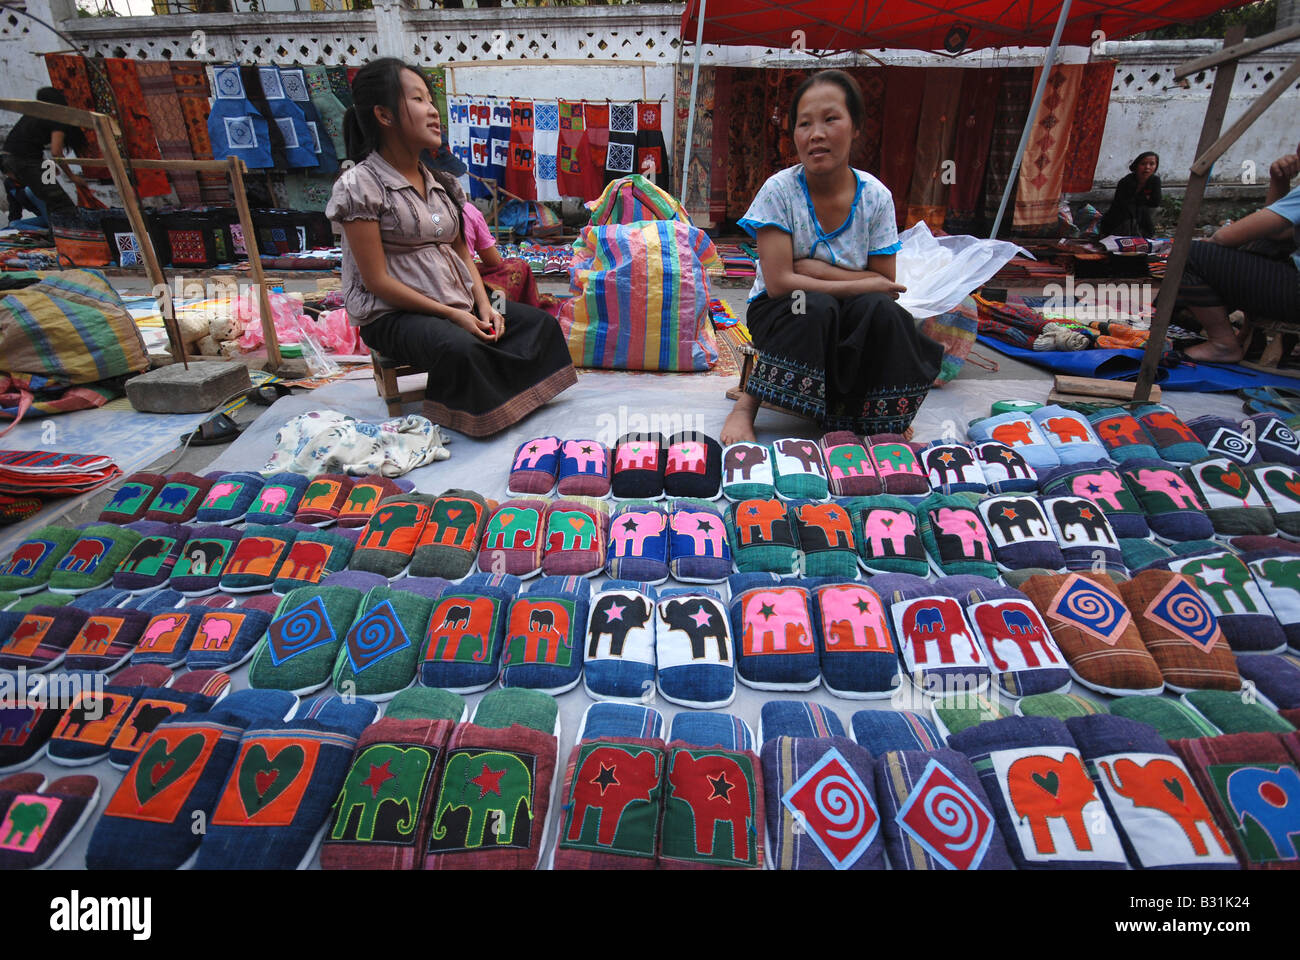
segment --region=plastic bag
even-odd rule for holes
[[[935,238],[922,220],[899,236],[902,246],[896,257],[896,281],[908,288],[897,301],[917,319],[923,319],[949,312],[987,281],[1015,256],[1033,257],[1026,250],[1010,242],[978,238],[964,235]]]
[[[326,349],[338,355],[366,355],[369,351],[360,339],[359,328],[349,324],[346,309],[336,309],[323,312],[318,317],[315,328],[315,335]]]

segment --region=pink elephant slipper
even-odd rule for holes
[[[40,792],[30,785],[14,790],[20,777],[35,778],[37,788],[43,780],[38,774],[20,774],[0,782],[0,870],[25,869],[43,869],[55,862],[95,812],[100,795],[99,778],[87,775],[65,776],[53,782]]]

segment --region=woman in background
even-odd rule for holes
[[[1147,151],[1140,154],[1130,165],[1130,173],[1121,179],[1117,185],[1112,203],[1100,222],[1099,228],[1101,236],[1139,236],[1150,238],[1156,235],[1153,212],[1161,204],[1161,180],[1156,174],[1160,160],[1155,152]]]

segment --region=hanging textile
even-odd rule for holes
[[[316,162],[316,172],[323,174],[337,172],[339,165],[335,146],[323,124],[320,116],[312,102],[305,75],[302,67],[288,67],[280,70],[280,77],[285,95],[302,113],[304,122],[310,133],[310,141]]]
[[[326,66],[310,66],[303,69],[312,103],[329,138],[334,146],[337,160],[347,159],[343,120],[346,109],[332,91]],[[446,112],[441,112],[441,121],[445,127],[448,121]]]
[[[529,100],[511,100],[510,148],[509,161],[506,173],[505,188],[519,198],[527,200],[535,200],[537,195],[534,169],[533,146],[534,123],[533,118],[533,103]]]
[[[287,208],[295,211],[324,212],[331,195],[335,177],[329,174],[317,174],[307,171],[290,171],[284,178]]]
[[[194,160],[185,120],[172,76],[171,65],[166,61],[141,61],[136,64],[139,81],[163,159]],[[194,172],[174,171],[171,175],[172,184],[182,205],[196,206],[202,203],[198,179]]]
[[[1091,190],[1105,126],[1116,64],[1113,60],[1084,64],[1083,75],[1071,125],[1066,166],[1063,178],[1062,193],[1087,192]]]
[[[350,89],[355,78],[360,69],[360,67],[350,67],[345,67],[347,83]]]
[[[1057,229],[1064,171],[1069,147],[1069,131],[1083,73],[1083,64],[1056,64],[1050,72],[1043,100],[1034,121],[1029,141],[1019,173],[1015,208],[1014,225],[1018,230],[1055,235]],[[1041,71],[1035,70],[1034,84]]]
[[[331,90],[345,109],[352,107],[353,103],[351,91],[351,81],[348,68],[343,65],[325,67],[326,73]]]
[[[509,100],[494,97],[489,99],[491,110],[489,133],[490,141],[490,163],[491,177],[498,186],[504,187],[510,158],[511,124],[511,109]]]
[[[949,185],[956,171],[953,154],[963,74],[970,71],[954,68],[925,68],[925,87],[919,116],[915,160],[908,195],[908,207],[904,223],[908,228],[924,220],[934,232],[943,229]]]
[[[1003,68],[988,157],[984,193],[984,217],[991,227],[1008,181],[1021,133],[1026,122],[1032,96],[1033,68]]]
[[[713,85],[713,92],[710,113],[710,123],[712,138],[709,161],[710,176],[709,205],[708,216],[696,222],[714,226],[722,223],[726,216],[727,164],[730,149],[729,130],[725,108],[719,112],[716,105],[729,103],[730,75],[725,71],[709,67]],[[714,114],[720,114],[719,120],[714,122]],[[685,125],[680,120],[678,125]]]
[[[104,77],[111,88],[110,100],[116,103],[118,120],[121,127],[127,155],[132,159],[162,159],[144,98],[134,60],[110,58],[103,61]],[[134,170],[138,194],[142,197],[168,196],[172,191],[165,172],[157,170]]]
[[[880,178],[893,195],[897,225],[901,228],[905,219],[911,182],[916,165],[915,159],[922,102],[925,91],[925,68],[894,67],[886,67],[886,99],[883,116]]]
[[[635,163],[637,172],[651,179],[662,189],[671,192],[672,177],[667,155],[667,149],[661,127],[662,121],[662,107],[661,103],[641,101],[638,109]],[[701,179],[705,207],[707,206],[708,186],[711,178],[706,168]]]
[[[767,117],[765,143],[766,147],[764,179],[781,170],[798,163],[798,156],[789,122],[789,115],[794,93],[807,75],[806,71],[779,69],[775,71],[763,71],[767,80],[765,113]]]
[[[562,100],[558,102],[559,122],[559,134],[557,158],[557,189],[561,196],[574,196],[586,201],[593,199],[600,194],[603,179],[592,164],[586,128],[586,115],[583,102]]]
[[[94,112],[96,106],[87,72],[85,58],[78,54],[52,54],[45,54],[46,65],[51,79],[51,84],[65,96],[70,107]],[[101,156],[96,133],[93,129],[85,129],[89,156]],[[88,171],[95,176],[108,176],[107,168],[92,169]]]
[[[756,145],[761,144],[768,116],[764,113],[765,93],[760,70],[750,69],[731,69],[731,90],[729,134],[731,153],[728,157],[727,217],[738,220],[745,214],[766,178],[763,164],[754,155],[757,151]]]
[[[879,177],[881,158],[881,147],[885,93],[885,77],[883,68],[853,68],[850,72],[858,82],[863,95],[864,105],[864,115],[860,135],[855,139],[851,153],[851,166]]]
[[[447,143],[453,155],[469,168],[472,160],[469,134],[470,126],[470,102],[467,96],[449,96],[448,104]],[[472,191],[470,179],[467,173],[457,178],[465,197],[476,196]]]
[[[491,197],[491,191],[478,178],[486,179],[491,177],[490,148],[490,130],[491,108],[486,98],[472,97],[469,102],[468,115],[468,135],[470,151],[469,170],[472,190],[471,197],[475,199]]]
[[[273,166],[269,128],[266,120],[246,95],[242,73],[237,65],[230,64],[214,68],[214,96],[207,122],[207,127],[213,154],[220,157],[235,156],[242,160],[249,169],[265,169]]]
[[[534,152],[536,195],[538,200],[559,201],[558,181],[559,108],[557,100],[534,101]]]
[[[596,196],[604,189],[605,181],[604,174],[608,150],[609,134],[609,102],[594,103],[584,101],[584,118],[587,130],[587,138],[592,176],[598,181]]]
[[[241,82],[246,98],[266,124],[266,136],[272,161],[267,167],[279,170],[285,170],[289,167],[283,131],[275,120],[262,88],[259,70],[257,66],[243,66],[238,68]]]
[[[717,225],[725,215],[725,179],[722,180],[722,196],[717,199],[722,209],[721,217],[714,214],[710,200],[714,190],[714,182],[720,175],[725,178],[726,137],[719,137],[715,122],[717,78],[724,71],[711,67],[702,67],[698,78],[695,105],[695,124],[691,140],[689,181],[682,180],[690,194],[682,197],[682,203],[698,224]],[[676,73],[674,107],[677,118],[674,140],[674,165],[667,170],[679,170],[675,165],[685,163],[686,128],[690,110],[691,70],[684,64]],[[656,179],[657,184],[667,187],[670,181]]]
[[[605,181],[606,185],[616,179],[635,173],[635,157],[637,125],[637,103],[611,103],[609,109],[609,137],[605,167]]]
[[[947,211],[944,228],[949,233],[974,233],[977,225],[976,211],[984,177],[993,128],[1001,77],[1000,71],[993,69],[964,69],[962,79],[961,96],[957,116],[957,133],[954,151],[955,179],[949,190]]]
[[[261,98],[256,97],[256,88],[245,78],[246,84],[255,103],[279,134],[284,143],[284,152],[287,168],[316,168],[318,164],[318,151],[305,117],[299,106],[287,97],[280,69],[273,65],[254,67],[261,90]],[[272,140],[274,154],[275,136],[273,131]]]
[[[170,63],[173,81],[186,127],[192,153],[195,159],[206,160],[214,158],[208,130],[208,120],[211,108],[209,102],[209,85],[204,65],[196,61],[174,61]],[[199,172],[198,178],[202,203],[206,205],[228,205],[232,201],[228,179],[224,174],[212,172]]]

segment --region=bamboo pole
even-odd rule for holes
[[[242,160],[232,156],[227,159],[227,170],[232,184],[235,203],[243,230],[245,249],[249,259],[251,273],[258,290],[261,324],[270,363],[276,372],[283,366],[283,362],[274,325],[272,313],[254,227],[244,185]]]

